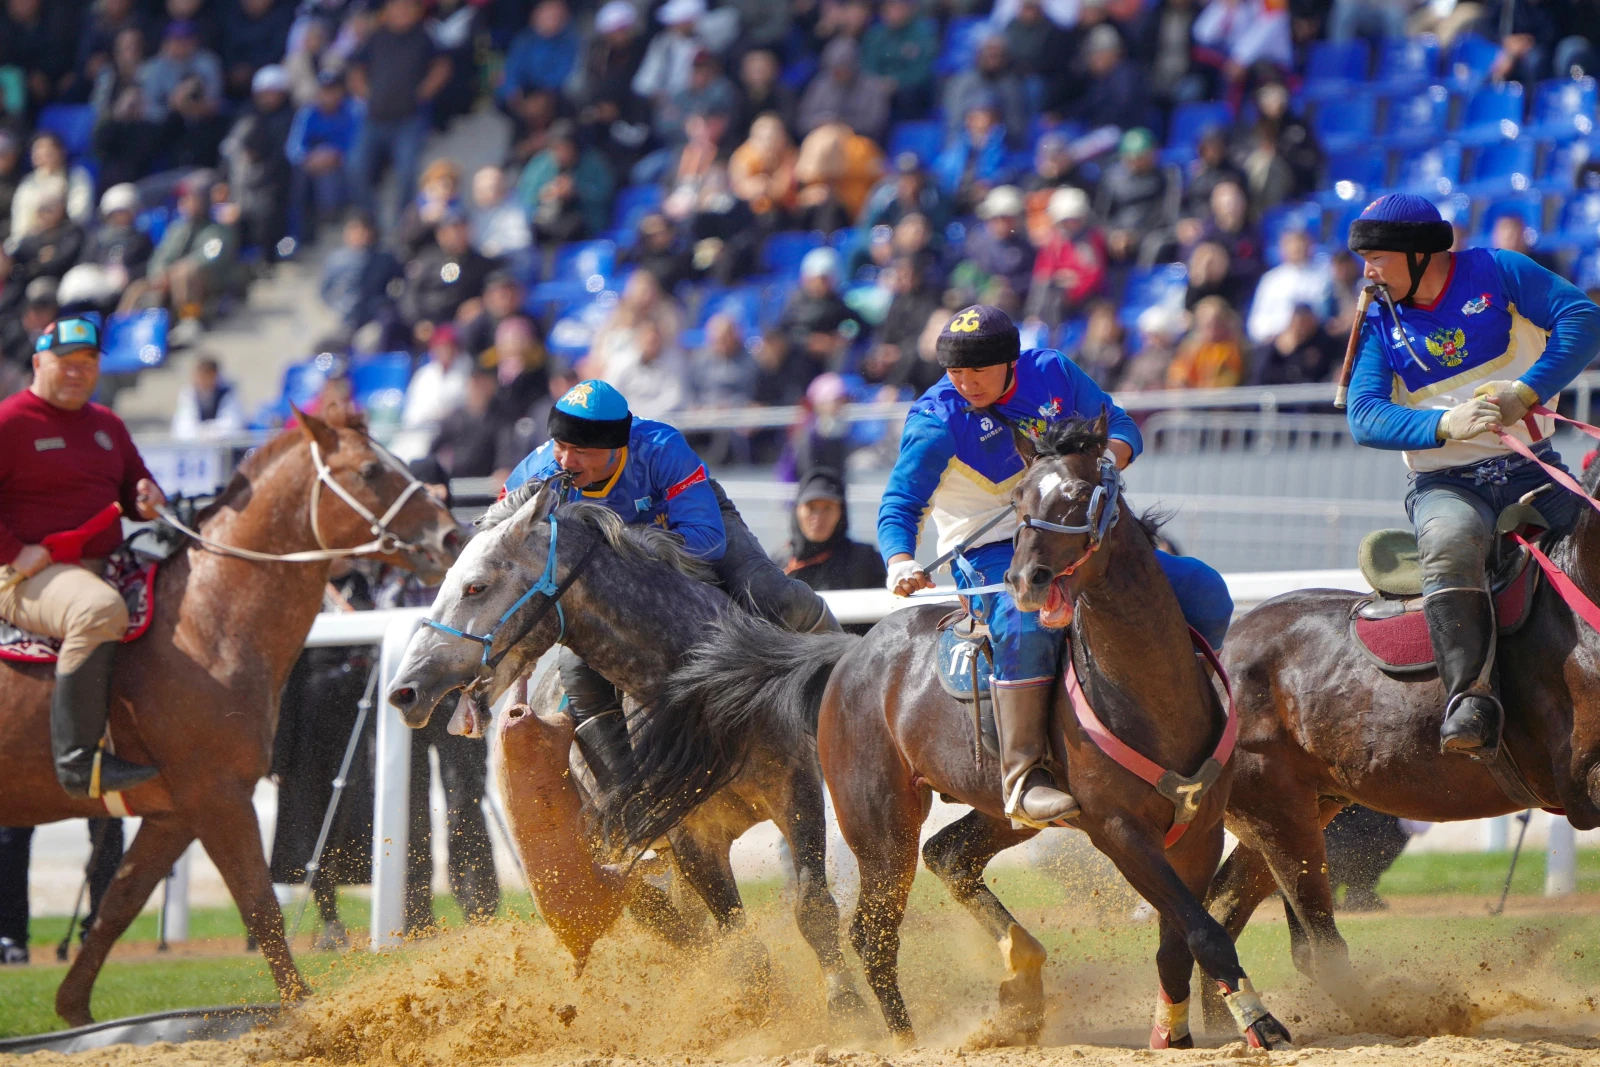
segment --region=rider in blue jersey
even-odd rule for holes
[[[653,524],[682,536],[688,551],[712,564],[722,588],[739,603],[794,632],[835,631],[839,628],[825,602],[805,584],[786,575],[765,553],[732,504],[679,431],[667,424],[632,417],[626,399],[613,387],[597,379],[576,384],[552,407],[547,426],[551,439],[520,462],[505,483],[509,493],[531,479],[546,480],[564,471],[574,476],[568,499],[583,499],[606,506],[631,524]],[[632,760],[620,694],[615,686],[566,648],[561,649],[559,667],[581,750],[603,788]]]
[[[1552,467],[1562,464],[1549,440],[1555,420],[1529,414],[1531,408],[1558,395],[1600,352],[1600,309],[1573,285],[1517,252],[1474,248],[1452,253],[1453,231],[1430,200],[1410,194],[1388,194],[1371,203],[1350,227],[1348,246],[1366,261],[1365,276],[1388,291],[1369,310],[1351,384],[1347,416],[1355,439],[1365,446],[1401,451],[1411,474],[1407,505],[1421,556],[1423,604],[1438,671],[1448,695],[1441,732],[1441,750],[1490,760],[1497,754],[1504,713],[1493,680],[1495,621],[1485,573],[1499,513],[1527,495],[1553,530],[1570,530],[1583,503],[1538,465],[1512,450],[1495,431],[1512,435]]]
[[[1142,451],[1142,438],[1133,420],[1063,353],[1045,348],[1021,352],[1018,329],[1000,309],[979,304],[956,315],[938,337],[937,354],[948,373],[913,405],[904,428],[900,453],[883,498],[878,525],[879,545],[889,569],[887,588],[902,597],[934,583],[913,558],[923,517],[933,517],[940,555],[960,545],[976,576],[956,572],[958,587],[1001,582],[1011,562],[1017,522],[1010,499],[1025,467],[1013,433],[1036,440],[1051,420],[1109,412],[1109,455],[1122,469]],[[1018,824],[1041,827],[1076,814],[1076,801],[1056,785],[1047,767],[1049,701],[1059,664],[1061,635],[1040,625],[1037,612],[1023,612],[1004,591],[975,596],[975,610],[988,623],[994,652],[994,707],[1001,752],[1005,812]],[[1215,647],[1221,644],[1233,611],[1222,577],[1199,560],[1157,552],[1189,623]],[[1004,517],[980,534],[976,532],[998,514]]]

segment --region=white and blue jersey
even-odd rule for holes
[[[681,535],[689,552],[706,561],[720,560],[726,549],[726,534],[720,507],[704,464],[677,429],[663,423],[635,418],[617,470],[604,484],[587,489],[573,488],[566,499],[599,502],[617,513],[627,524],[654,524]],[[549,479],[562,471],[554,456],[554,442],[547,442],[520,462],[506,481],[506,490],[514,489],[531,479]]]
[[[900,553],[914,554],[924,518],[932,516],[940,555],[965,542],[984,523],[1011,506],[1011,495],[1026,467],[1012,436],[1012,428],[1035,439],[1050,422],[1069,417],[1093,417],[1108,412],[1110,439],[1124,442],[1137,457],[1143,441],[1134,420],[1059,350],[1037,349],[1021,353],[1011,389],[991,408],[973,409],[946,377],[934,385],[912,406],[903,433],[900,453],[883,496],[878,523],[879,547],[886,561]],[[989,624],[994,651],[994,684],[1019,688],[1053,683],[1058,666],[1061,635],[1040,625],[1037,612],[1020,612],[1008,592],[973,597],[975,612]],[[1222,577],[1198,559],[1157,554],[1189,623],[1215,647],[1219,648],[1233,611]],[[1001,582],[1011,562],[1017,518],[1009,514],[964,551],[975,575],[956,574],[958,588]]]

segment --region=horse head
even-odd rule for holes
[[[492,507],[480,521],[482,531],[470,540],[444,579],[425,625],[413,635],[386,697],[410,727],[424,727],[439,704],[452,693],[463,694],[450,730],[468,736],[482,736],[488,709],[559,637],[563,622],[557,612],[537,606],[550,603],[551,596],[527,597],[547,576],[552,539],[551,516],[563,493],[555,481],[531,481]],[[521,620],[533,618],[540,613],[529,630]]]
[[[320,548],[350,548],[376,539],[382,543],[370,557],[415,573],[427,585],[439,583],[460,552],[464,543],[460,526],[447,508],[427,492],[400,461],[365,433],[361,424],[332,419],[326,421],[296,410],[300,431],[310,451],[316,478],[311,495],[311,524]]]
[[[1082,590],[1104,573],[1110,559],[1100,550],[1121,509],[1120,480],[1104,458],[1108,443],[1108,415],[1103,411],[1097,419],[1076,418],[1057,421],[1046,428],[1012,497],[1019,519],[1014,556],[1004,581],[1020,609],[1040,612],[1041,623],[1054,629],[1071,624],[1074,606]]]

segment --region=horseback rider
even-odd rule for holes
[[[689,552],[712,565],[724,590],[735,600],[794,632],[838,631],[838,625],[824,601],[804,583],[789,577],[768,557],[727,496],[677,428],[633,416],[623,395],[603,380],[576,383],[551,409],[546,426],[550,439],[522,461],[505,482],[508,493],[531,479],[546,480],[563,472],[573,475],[567,498],[603,504],[631,524],[654,524],[681,535]],[[620,691],[568,649],[562,648],[558,666],[581,750],[603,789],[632,762]]]
[[[935,584],[914,558],[922,519],[931,511],[941,554],[959,546],[976,574],[955,573],[960,589],[1001,580],[1010,565],[1017,522],[1010,497],[1026,466],[1015,435],[1035,440],[1051,420],[1109,412],[1109,458],[1122,470],[1143,450],[1136,423],[1066,356],[1052,348],[1021,351],[1018,329],[1001,309],[979,304],[959,312],[937,337],[937,356],[947,374],[914,403],[905,423],[899,456],[883,496],[878,525],[879,546],[888,567],[887,588],[903,597]],[[1047,770],[1049,701],[1059,665],[1061,636],[1041,625],[1037,612],[1022,612],[1004,591],[972,596],[974,612],[988,624],[994,657],[993,704],[999,739],[1005,812],[1015,823],[1040,828],[1077,813],[1077,804]],[[1220,646],[1232,614],[1232,602],[1221,576],[1202,561],[1156,552],[1188,621],[1214,648]],[[979,530],[997,513],[1004,516],[990,528]]]
[[[1580,501],[1532,461],[1514,452],[1498,434],[1512,434],[1550,465],[1565,469],[1549,440],[1555,421],[1528,411],[1560,393],[1600,350],[1600,309],[1573,285],[1517,252],[1474,248],[1452,253],[1453,233],[1432,202],[1418,195],[1388,194],[1371,203],[1351,225],[1347,246],[1366,261],[1365,277],[1381,287],[1364,323],[1350,390],[1348,418],[1354,438],[1365,446],[1402,451],[1411,474],[1407,505],[1421,556],[1425,616],[1440,677],[1448,693],[1440,750],[1489,759],[1497,753],[1503,714],[1492,671],[1495,621],[1486,572],[1499,513],[1527,495],[1553,530],[1566,532],[1576,522]]]
[[[51,712],[51,729],[57,778],[70,795],[91,798],[137,786],[157,775],[156,768],[126,761],[102,749],[107,725],[112,661],[129,622],[123,595],[100,577],[105,559],[123,539],[117,522],[83,544],[82,561],[53,561],[44,538],[79,527],[113,503],[148,520],[166,500],[149,473],[122,420],[105,406],[90,402],[100,374],[100,328],[92,318],[65,317],[49,325],[35,342],[32,386],[0,402],[0,617],[22,629],[60,639]]]

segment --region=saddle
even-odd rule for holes
[[[1360,569],[1376,593],[1358,600],[1350,610],[1350,634],[1357,647],[1380,668],[1393,674],[1409,674],[1433,669],[1434,655],[1423,610],[1421,558],[1412,530],[1386,529],[1365,536],[1359,550]],[[1540,571],[1530,565],[1528,552],[1504,535],[1490,575],[1498,632],[1502,637],[1519,631],[1530,616]],[[1530,526],[1545,527],[1544,521],[1530,506],[1513,504],[1497,521],[1497,532],[1503,535]]]
[[[938,623],[939,639],[937,660],[939,681],[946,693],[971,707],[982,747],[991,757],[999,758],[998,734],[994,717],[991,686],[993,655],[987,626],[973,617],[963,608],[948,615]]]
[[[157,563],[136,553],[118,550],[108,558],[101,576],[121,593],[128,607],[129,622],[121,643],[129,643],[144,635],[154,615],[154,585]],[[61,644],[60,639],[27,631],[0,618],[0,660],[24,663],[51,664],[56,662]]]

